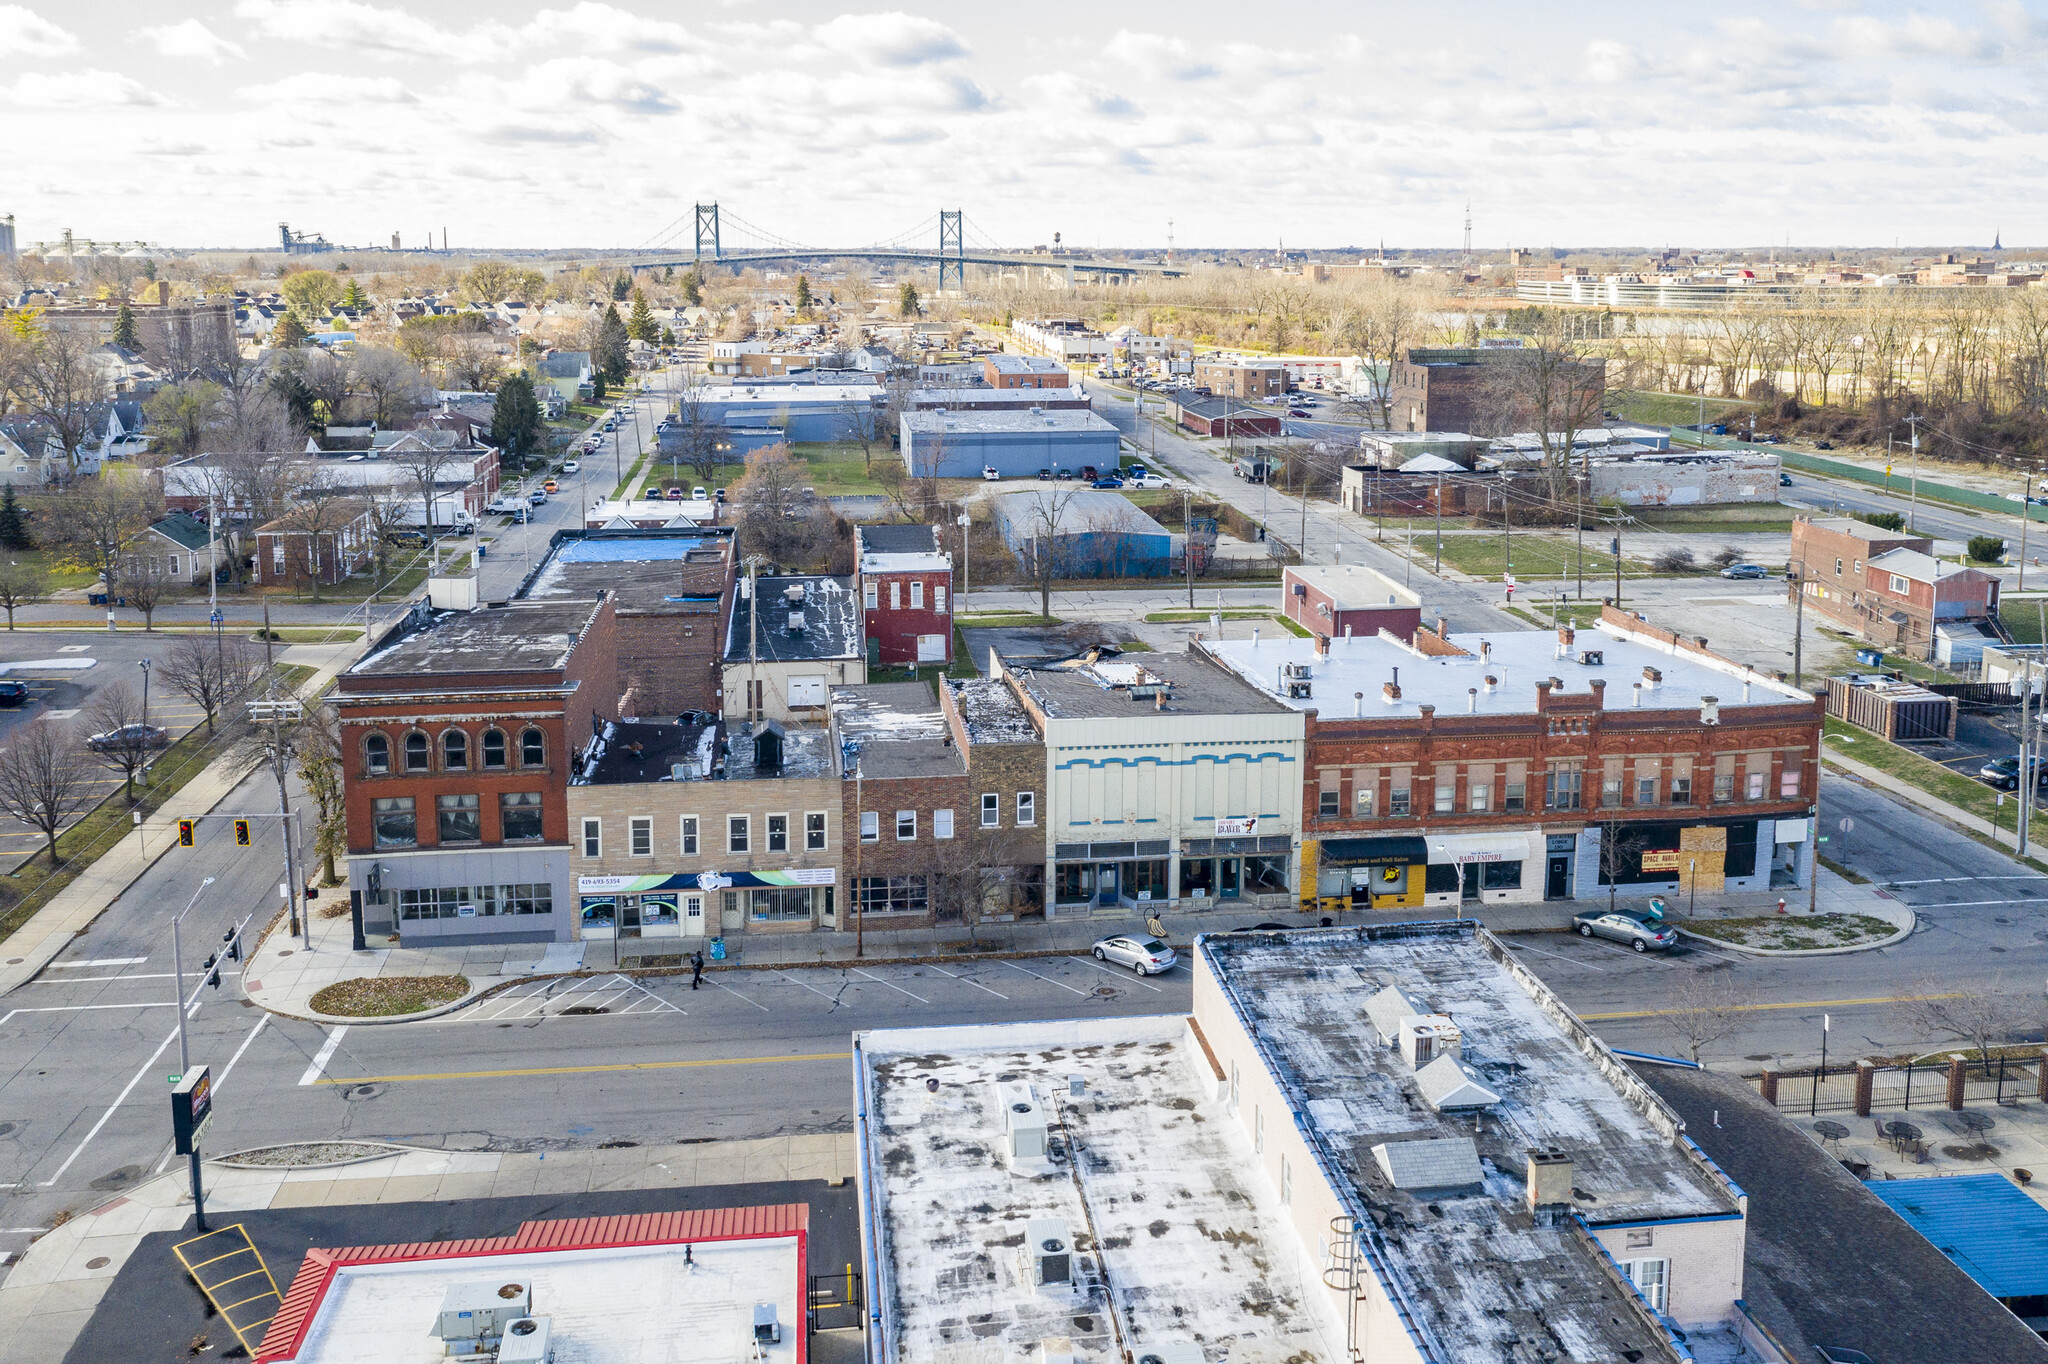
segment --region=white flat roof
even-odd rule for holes
[[[805,1319],[796,1236],[699,1243],[689,1250],[695,1265],[686,1265],[683,1244],[455,1257],[392,1263],[339,1265],[296,1357],[295,1364],[437,1364],[445,1358],[441,1339],[430,1334],[448,1288],[486,1281],[530,1283],[532,1313],[550,1318],[556,1360],[562,1364],[638,1364],[650,1360],[690,1360],[694,1364],[747,1364],[754,1360],[753,1315],[756,1304],[772,1303],[784,1328],[782,1344],[762,1347],[768,1364],[795,1364]]]
[[[1419,705],[1433,705],[1441,718],[1465,713],[1469,702],[1478,714],[1527,714],[1536,710],[1536,682],[1556,677],[1563,681],[1562,694],[1585,695],[1593,678],[1606,681],[1603,710],[1631,709],[1646,666],[1661,671],[1662,684],[1642,686],[1642,709],[1698,710],[1704,695],[1717,697],[1723,709],[1810,702],[1810,694],[1733,663],[1675,650],[1643,636],[1622,636],[1604,623],[1599,629],[1578,631],[1569,653],[1561,656],[1556,630],[1453,633],[1450,642],[1468,651],[1466,656],[1431,657],[1385,638],[1332,637],[1327,657],[1317,657],[1313,640],[1286,635],[1250,640],[1203,641],[1202,648],[1259,690],[1297,710],[1315,709],[1329,721],[1351,718],[1360,692],[1364,717],[1417,716]],[[1306,665],[1310,696],[1293,696],[1283,684],[1304,680],[1279,676],[1283,665]],[[1385,701],[1382,690],[1398,669],[1399,701]],[[1591,650],[1602,656],[1599,665],[1580,664],[1580,653]],[[1490,674],[1498,683],[1489,694],[1484,680]],[[1482,660],[1481,644],[1491,646]]]
[[[1118,1344],[1100,1299],[1064,1286],[1036,1287],[1026,1276],[1021,1241],[1027,1220],[1063,1219],[1076,1242],[1093,1232],[1093,1249],[1077,1256],[1076,1274],[1099,1254],[1135,1354],[1176,1341],[1201,1341],[1206,1359],[1241,1364],[1341,1364],[1342,1328],[1313,1308],[1328,1296],[1301,1276],[1297,1238],[1272,1212],[1280,1206],[1242,1129],[1196,1085],[1183,1015],[874,1032],[857,1036],[872,1080],[869,1177],[880,1182],[882,1277],[868,1289],[887,1318],[885,1364],[1036,1358],[1043,1339],[1071,1338],[1076,1359],[1114,1359]],[[1003,1111],[993,1090],[997,1077],[1031,1085],[1049,1123],[1064,1122],[1067,1143],[1083,1152],[1079,1181],[1064,1160],[1041,1176],[1013,1172],[1003,1163]],[[1084,1094],[1070,1095],[1072,1076],[1082,1077]]]
[[[1340,609],[1367,609],[1378,606],[1420,607],[1420,596],[1412,590],[1396,583],[1380,572],[1360,565],[1289,566],[1284,573],[1287,579],[1298,580],[1333,599]]]
[[[720,386],[706,386],[700,401],[715,404],[764,404],[774,406],[834,406],[849,403],[873,403],[881,397],[881,390],[871,384],[736,384]]]

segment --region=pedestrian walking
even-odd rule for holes
[[[701,950],[693,953],[691,958],[693,973],[691,988],[696,991],[700,986],[705,966],[705,960]]]

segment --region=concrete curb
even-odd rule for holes
[[[1896,914],[1872,916],[1886,918],[1895,923],[1902,917],[1905,923],[1891,936],[1872,942],[1835,947],[1803,949],[1779,949],[1751,947],[1696,933],[1674,925],[1682,938],[1708,944],[1750,956],[1799,958],[1852,955],[1892,946],[1910,937],[1917,927],[1917,916],[1910,907],[1900,904]]]
[[[336,1143],[323,1141],[274,1143],[223,1156],[204,1158],[204,1163],[231,1169],[253,1171],[331,1169],[388,1158],[395,1154],[436,1149],[376,1141],[355,1141],[357,1145],[372,1145],[382,1148],[372,1153],[333,1161],[286,1165],[275,1165],[264,1163],[240,1163],[243,1156],[296,1146],[327,1145]]]
[[[275,1016],[319,1025],[366,1026],[423,1021],[451,1013],[518,981],[504,980],[487,987],[472,986],[471,991],[460,998],[427,1010],[402,1015],[370,1016],[332,1015],[309,1009],[302,1014],[265,1004],[262,1000],[249,997],[256,1006]],[[555,977],[535,976],[527,979],[550,979]]]

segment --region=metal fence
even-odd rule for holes
[[[1858,1066],[1854,1065],[1788,1070],[1777,1073],[1777,1105],[1782,1111],[1812,1114],[1857,1112]],[[1963,1061],[1963,1103],[1967,1105],[2006,1105],[2039,1099],[2043,1058],[1996,1056],[1987,1060],[1970,1058]],[[1869,1112],[1946,1108],[1951,1064],[1944,1061],[1872,1068]]]

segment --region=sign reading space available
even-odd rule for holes
[[[1640,865],[1644,871],[1657,870],[1678,871],[1681,865],[1681,850],[1653,850],[1643,852]]]

